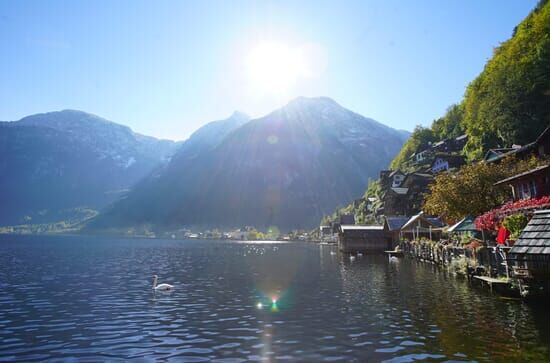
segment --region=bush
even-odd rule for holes
[[[516,213],[505,218],[503,222],[504,227],[510,231],[511,238],[516,239],[518,238],[522,231],[528,223],[528,219],[524,214],[520,213]]]

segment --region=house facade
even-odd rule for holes
[[[382,171],[380,174],[381,187],[384,192],[383,199],[383,206],[378,213],[388,216],[413,215],[419,212],[422,206],[424,196],[429,190],[429,186],[433,180],[433,175],[424,173],[413,173],[405,174],[401,172],[394,172]],[[401,179],[395,179],[398,175]]]
[[[543,196],[550,195],[550,165],[544,165],[531,170],[505,179],[495,183],[495,186],[504,185],[509,185],[512,189],[513,200],[515,201],[524,199],[539,198]]]
[[[436,174],[445,171],[447,171],[458,168],[466,164],[464,156],[458,155],[444,154],[436,156],[430,167],[432,174]]]
[[[339,233],[339,249],[345,253],[355,253],[359,252],[370,253],[380,253],[391,248],[391,241],[384,226],[345,225],[341,225]]]

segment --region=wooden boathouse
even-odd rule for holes
[[[341,225],[339,232],[339,241],[338,245],[340,250],[345,253],[355,253],[359,252],[364,253],[382,253],[386,250],[391,249],[391,238],[384,227],[384,226],[349,225]]]
[[[519,238],[509,252],[509,256],[508,261],[512,263],[513,272],[516,277],[550,279],[550,209],[536,211],[530,221],[522,232]]]

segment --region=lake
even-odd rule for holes
[[[387,361],[391,362],[434,361],[550,361],[550,310],[544,305],[500,298],[429,265],[409,260],[390,261],[384,256],[362,256],[352,262],[340,254],[333,254],[335,247],[306,243],[260,243],[225,241],[122,239],[75,236],[4,236],[0,240],[0,361],[114,361],[118,360],[191,362],[292,361]],[[176,285],[171,293],[153,293],[152,274],[159,274],[159,281]]]

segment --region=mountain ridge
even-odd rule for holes
[[[403,143],[403,133],[346,109],[329,98],[303,98],[290,102],[281,108],[261,117],[244,123],[231,132],[215,147],[205,151],[199,158],[192,158],[180,150],[162,172],[139,185],[122,200],[115,203],[89,225],[92,230],[124,228],[142,224],[169,226],[193,225],[222,227],[252,225],[262,228],[273,226],[282,229],[310,227],[319,220],[320,216],[335,206],[358,197],[367,185],[369,178],[374,178],[380,169],[386,166]]]
[[[0,150],[3,156],[0,162],[0,198],[3,203],[0,213],[0,225],[53,222],[52,218],[58,218],[61,210],[84,208],[100,209],[113,201],[122,193],[147,174],[160,163],[167,161],[179,144],[172,141],[160,140],[133,132],[130,128],[82,111],[72,110],[64,110],[30,115],[19,120],[0,123]]]

